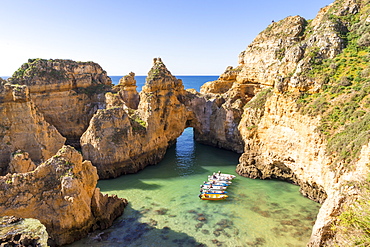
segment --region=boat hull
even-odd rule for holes
[[[229,196],[222,194],[201,194],[199,195],[200,199],[205,200],[224,200]]]
[[[201,190],[200,192],[203,194],[226,194],[227,192],[228,191],[218,190],[220,191],[214,190]]]
[[[220,190],[225,190],[228,188],[225,186],[220,186],[212,185],[212,187],[209,185],[201,185],[201,188],[204,189]]]
[[[228,185],[232,184],[232,182],[228,180],[220,180],[212,178],[208,178],[208,182],[205,183],[207,183],[211,182],[209,183],[215,182],[216,184],[219,183],[228,184]]]
[[[225,186],[223,187],[228,186],[230,185],[226,183],[217,182],[213,183],[214,182],[205,182],[204,185],[211,185],[212,183],[212,186]]]

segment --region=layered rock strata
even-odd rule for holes
[[[0,161],[0,175],[10,172],[17,172],[17,168],[9,170],[9,163],[11,159],[17,153],[16,150],[21,150],[27,153],[27,157],[22,157],[26,160],[28,156],[33,160],[38,163],[46,160],[55,154],[62,146],[65,142],[65,138],[58,132],[56,128],[45,121],[44,116],[37,111],[35,105],[30,98],[29,88],[24,85],[13,85],[4,82],[0,87]],[[33,168],[35,166],[30,164]]]
[[[140,93],[140,101],[135,110],[136,105],[124,104],[119,100],[111,101],[110,108],[98,111],[93,117],[87,130],[81,138],[81,145],[84,158],[90,160],[98,168],[99,178],[105,178],[116,177],[123,174],[136,172],[148,165],[155,164],[159,162],[163,157],[167,148],[180,136],[186,126],[187,118],[187,109],[181,101],[185,93],[182,81],[175,78],[167,69],[160,59],[155,59],[153,66],[149,72],[145,85]],[[109,95],[110,98],[121,98],[122,93],[119,91],[116,96]]]
[[[22,218],[33,218],[37,219],[45,226],[49,236],[49,245],[61,245],[73,242],[83,237],[90,231],[97,229],[104,229],[110,226],[115,218],[122,214],[127,201],[113,196],[102,195],[96,186],[98,178],[96,168],[92,165],[90,161],[83,161],[82,155],[73,148],[69,146],[63,146],[58,153],[37,167],[33,172],[9,174],[0,178],[0,216],[14,216]]]
[[[323,204],[321,208],[308,246],[320,246],[335,245],[332,239],[340,239],[332,229],[333,225],[337,222],[337,217],[361,192],[357,184],[365,183],[369,172],[368,161],[369,157],[368,144],[362,147],[361,155],[349,166],[328,153],[328,140],[318,129],[322,128],[322,116],[304,114],[299,109],[298,100],[303,92],[311,94],[322,91],[323,85],[327,84],[329,79],[325,77],[312,78],[310,71],[314,66],[320,64],[326,59],[331,59],[339,55],[346,46],[347,41],[344,37],[353,27],[350,22],[351,16],[361,12],[365,16],[358,19],[369,20],[366,16],[366,9],[368,1],[337,1],[330,5],[321,9],[315,19],[309,22],[298,16],[290,17],[278,22],[273,23],[260,33],[256,38],[239,57],[239,64],[236,68],[228,67],[224,74],[216,81],[208,83],[202,87],[202,92],[212,96],[221,98],[236,85],[254,85],[255,96],[246,104],[241,105],[244,109],[239,122],[235,122],[244,144],[244,152],[237,167],[237,172],[246,177],[266,179],[274,178],[286,180],[299,185],[303,195]]]
[[[296,100],[286,96],[277,94],[271,94],[266,100],[258,119],[254,117],[256,109],[252,107],[246,107],[244,116],[239,127],[245,143],[245,151],[241,157],[236,170],[240,175],[253,178],[269,179],[273,178],[286,180],[299,185],[301,193],[311,199],[323,204],[316,221],[312,237],[309,246],[323,246],[326,241],[330,240],[333,234],[330,230],[335,220],[335,216],[339,215],[340,209],[346,200],[350,200],[351,196],[357,194],[356,189],[346,186],[354,181],[366,180],[369,169],[365,160],[369,160],[369,153],[365,147],[359,160],[351,171],[343,166],[333,169],[336,165],[333,158],[327,155],[326,149],[327,143],[325,138],[315,130],[320,124],[319,117],[315,118],[300,114],[297,110]]]
[[[351,165],[351,169],[328,152],[328,140],[322,132],[318,131],[322,124],[322,117],[319,113],[308,115],[299,110],[302,104],[302,96],[323,94],[327,86],[337,87],[339,85],[327,85],[331,75],[313,77],[312,71],[327,60],[331,60],[342,53],[351,36],[346,34],[361,23],[361,30],[368,30],[368,1],[362,0],[337,1],[321,10],[313,21],[308,21],[299,16],[292,16],[268,26],[239,56],[239,64],[236,68],[228,67],[218,80],[204,85],[199,93],[194,90],[185,91],[181,82],[171,75],[160,59],[155,59],[142,92],[137,96],[133,74],[124,77],[116,88],[95,92],[97,107],[89,108],[88,116],[78,131],[68,130],[62,133],[71,133],[68,140],[76,139],[87,126],[87,121],[98,108],[81,140],[83,157],[92,161],[97,168],[100,178],[116,177],[122,174],[135,172],[162,159],[166,150],[182,132],[185,127],[194,127],[195,139],[201,142],[243,153],[236,171],[242,176],[265,179],[275,178],[285,180],[299,185],[303,195],[323,204],[314,227],[309,246],[324,246],[333,244],[334,239],[341,239],[331,229],[337,217],[343,210],[345,204],[351,203],[360,193],[358,181],[365,183],[369,168],[369,144],[363,145],[360,154]],[[63,85],[66,77],[64,72],[69,70],[62,66],[62,74],[54,65],[54,60],[45,73],[59,82],[51,85]],[[35,61],[32,60],[26,69],[17,72],[13,78],[27,78]],[[4,99],[16,99],[23,102],[25,98],[15,90],[12,95],[5,94]],[[37,88],[48,80],[38,85],[38,78],[43,78],[44,72],[40,73],[27,83]],[[361,36],[361,46],[370,45],[365,35],[359,31],[352,33]],[[361,101],[358,107],[364,107],[364,111],[358,113],[360,118],[367,114],[366,101]],[[332,104],[352,95],[348,94],[339,99],[334,96],[330,99]],[[356,24],[351,23],[357,13],[363,13]],[[72,85],[72,99],[74,93],[80,94],[82,86],[77,90]],[[341,65],[334,60],[329,66],[335,69]],[[14,162],[21,165],[22,156],[17,156]],[[360,64],[365,68],[357,72],[366,76],[366,66]],[[105,208],[91,201],[92,208]],[[50,85],[44,87],[46,91],[53,92]],[[105,98],[101,98],[101,92],[108,92]],[[64,87],[56,87],[56,91],[62,89],[70,90]],[[364,91],[363,99],[367,97],[368,91]],[[343,87],[352,84],[344,81]],[[99,85],[109,85],[102,80]],[[32,156],[34,152],[24,149]],[[314,107],[325,107],[325,103]],[[64,122],[75,124],[74,120]],[[340,129],[346,127],[344,122]],[[70,126],[58,127],[68,129]],[[84,112],[76,108],[77,112]]]
[[[235,81],[236,77],[236,71],[232,67],[228,67],[225,72],[221,75],[217,81],[209,82],[205,84],[201,87],[200,94],[189,91],[187,103],[188,107],[194,115],[193,117],[194,137],[196,141],[209,145],[234,151],[239,153],[243,153],[244,144],[238,128],[238,125],[242,117],[243,111],[243,107],[256,93],[260,91],[260,85],[255,83],[239,83]]]
[[[104,93],[112,87],[111,79],[107,75],[105,71],[97,64],[92,62],[77,62],[69,60],[58,60],[30,59],[27,63],[23,64],[13,75],[9,80],[12,84],[19,85],[27,85],[29,89],[31,98],[39,110],[44,116],[47,122],[56,127],[61,134],[67,138],[67,143],[72,145],[78,147],[80,137],[86,129],[93,114],[99,109],[105,108],[105,100]]]

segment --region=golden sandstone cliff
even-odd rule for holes
[[[361,206],[369,202],[367,189],[369,169],[369,107],[367,103],[369,99],[369,53],[370,38],[369,1],[337,1],[322,9],[314,20],[308,21],[299,16],[289,17],[281,21],[270,24],[266,30],[262,31],[239,57],[239,66],[235,68],[229,67],[217,81],[207,83],[202,87],[201,92],[216,99],[230,100],[230,94],[244,93],[248,87],[252,101],[242,105],[244,111],[239,114],[238,131],[244,145],[244,152],[237,167],[237,172],[246,177],[266,179],[275,178],[286,180],[300,185],[302,194],[323,204],[316,221],[308,246],[350,246],[353,242],[366,243],[366,226],[359,227],[362,218],[369,213]],[[216,123],[225,122],[226,118],[220,118]],[[359,221],[358,225],[350,223]]]
[[[89,212],[96,210],[97,201],[107,205],[115,205],[119,199],[108,199],[95,190],[97,176],[91,164],[75,153],[69,157],[77,157],[73,163],[82,163],[74,174],[72,166],[59,175],[58,155],[54,156],[64,143],[65,137],[67,142],[81,148],[83,158],[95,166],[100,178],[109,178],[135,172],[162,159],[168,146],[172,144],[186,127],[194,127],[194,139],[200,142],[235,151],[242,154],[236,170],[240,175],[252,178],[268,179],[273,178],[282,179],[299,185],[302,194],[322,204],[308,246],[350,246],[352,237],[362,231],[346,221],[346,214],[355,219],[357,205],[368,201],[366,187],[369,170],[370,88],[369,84],[370,38],[369,0],[346,0],[338,1],[321,9],[315,19],[309,21],[299,16],[292,16],[269,25],[239,56],[239,66],[227,68],[217,81],[205,83],[199,92],[184,89],[181,81],[172,76],[160,59],[155,59],[142,92],[137,93],[133,72],[121,79],[119,85],[113,86],[103,70],[97,64],[76,62],[65,60],[31,60],[20,68],[8,82],[1,81],[1,123],[0,127],[2,142],[0,171],[3,176],[8,172],[25,172],[1,177],[2,185],[10,187],[14,194],[6,194],[7,200],[12,201],[18,193],[30,190],[27,186],[28,181],[48,167],[48,173],[56,175],[51,194],[55,194],[59,204],[74,209],[73,201],[84,200],[86,217],[78,216],[73,223],[70,218],[63,223],[63,229],[41,218],[53,240],[59,244],[74,240],[74,233],[85,232],[94,227],[95,219],[89,218]],[[8,214],[24,217],[32,217],[26,203],[21,205],[27,209],[20,215],[16,215],[16,210],[9,204]],[[41,196],[48,182],[43,181],[38,193],[25,196],[31,198]],[[76,197],[74,190],[83,191],[84,198]],[[62,209],[56,206],[53,213],[58,218]],[[65,234],[60,238],[54,234],[60,230]],[[92,173],[88,176],[79,175],[80,170],[83,174]],[[86,179],[92,176],[94,181]]]
[[[161,60],[159,59],[154,61],[153,67],[150,71],[145,85],[140,93],[140,101],[137,106],[137,109],[131,108],[129,103],[125,103],[125,97],[121,97],[122,91],[118,91],[116,96],[111,94],[108,98],[114,100],[108,104],[110,108],[98,111],[91,120],[90,124],[86,132],[81,136],[81,145],[84,158],[90,160],[98,169],[99,177],[103,178],[116,177],[123,174],[136,172],[148,165],[158,163],[163,157],[167,149],[181,134],[186,127],[187,113],[187,109],[181,101],[184,96],[185,91],[181,80],[176,79],[167,69]]]
[[[67,141],[75,144],[76,135],[78,140],[86,128],[91,116],[97,108],[104,106],[105,100],[101,92],[106,85],[110,86],[110,80],[97,64],[91,63],[79,63],[67,60],[48,60],[36,59],[24,64],[8,81],[0,80],[0,123],[1,128],[0,175],[6,176],[0,176],[1,196],[0,211],[2,216],[14,216],[26,218],[32,217],[40,220],[44,224],[49,235],[48,244],[53,245],[58,245],[70,243],[85,236],[89,231],[106,228],[110,226],[115,218],[122,214],[124,208],[127,203],[124,199],[108,196],[103,196],[96,187],[98,176],[96,170],[89,161],[83,161],[82,155],[71,147],[62,145]]]
[[[0,115],[0,140],[0,174],[6,174],[9,168],[8,165],[12,156],[11,154],[18,150],[27,150],[29,153],[32,160],[40,162],[49,158],[57,152],[61,148],[65,141],[65,138],[58,132],[54,126],[45,121],[44,116],[37,111],[34,103],[30,98],[29,90],[27,86],[21,85],[12,85],[4,83],[0,85],[0,98],[1,102]]]
[[[97,64],[92,62],[77,62],[69,60],[54,60],[30,59],[27,63],[23,64],[13,75],[10,79],[10,83],[18,85],[26,85],[30,93],[30,97],[48,123],[52,125],[67,139],[67,143],[72,145],[78,147],[80,137],[86,130],[90,120],[97,109],[105,108],[105,99],[104,94],[112,85],[111,79],[107,76],[105,71]]]
[[[119,199],[113,196],[102,195],[96,186],[98,178],[95,166],[94,168],[90,161],[84,161],[81,155],[73,147],[67,146],[63,146],[55,155],[40,165],[34,170],[29,172],[8,174],[0,178],[0,211],[3,216],[10,215],[23,218],[34,218],[39,220],[46,228],[50,238],[48,242],[49,245],[60,245],[73,242],[84,236],[90,231],[97,229],[104,229],[111,225],[114,219],[122,214],[124,208],[127,203],[126,199]]]

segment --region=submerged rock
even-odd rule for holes
[[[40,223],[40,221],[36,219],[25,219],[19,218],[12,216],[7,216],[3,217],[0,217],[0,240],[1,246],[18,246],[22,247],[35,246],[47,246],[48,234],[44,225]]]

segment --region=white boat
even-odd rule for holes
[[[208,189],[219,190],[226,190],[227,188],[227,186],[211,185],[201,185],[200,187],[204,189]]]
[[[229,185],[233,183],[232,182],[228,180],[221,180],[212,178],[208,178],[208,181],[211,182],[215,181],[215,183],[224,183]]]
[[[219,173],[213,173],[213,175],[207,177],[210,178],[221,180],[231,180],[235,178],[237,176],[230,174],[226,174],[218,172]]]
[[[204,185],[211,185],[209,184],[220,186],[229,186],[229,184],[224,182],[225,181],[213,181],[215,182],[211,181],[207,181],[209,182],[204,182]]]
[[[226,194],[227,192],[228,191],[218,190],[214,190],[208,189],[210,190],[205,190],[201,189],[200,192],[200,193],[205,194]]]

